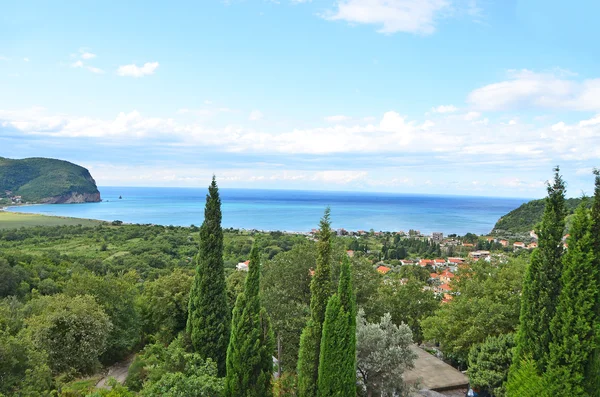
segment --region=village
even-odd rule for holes
[[[417,266],[429,270],[429,281],[422,289],[433,291],[443,304],[453,299],[454,295],[451,281],[456,278],[459,269],[469,263],[480,260],[491,261],[505,261],[508,255],[517,255],[522,251],[529,252],[537,247],[538,236],[532,229],[524,239],[519,240],[489,236],[459,236],[452,234],[446,237],[443,232],[434,232],[428,235],[422,233],[418,230],[411,229],[407,232],[401,231],[396,232],[370,231],[361,230],[353,231],[342,228],[335,230],[336,236],[346,239],[350,238],[365,242],[367,248],[371,246],[376,249],[355,250],[351,249],[346,250],[346,255],[351,258],[358,256],[366,256],[373,260],[374,268],[382,276],[399,271],[402,266]],[[405,259],[391,260],[382,254],[380,245],[385,245],[386,241],[393,238],[403,240],[417,240],[439,246],[440,256],[435,258],[424,257],[412,255]],[[236,271],[248,271],[249,260],[237,264]],[[305,235],[313,241],[318,230],[314,229],[309,232],[300,234]],[[565,247],[567,235],[562,239]],[[406,283],[409,279],[401,279],[401,283]],[[461,255],[449,255],[457,252]],[[486,246],[490,249],[481,249]]]

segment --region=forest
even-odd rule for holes
[[[181,227],[149,225],[102,224],[94,227],[72,226],[32,227],[0,231],[0,393],[9,396],[372,396],[411,395],[413,386],[403,383],[402,373],[414,365],[410,345],[416,342],[468,374],[473,387],[494,396],[592,396],[597,373],[599,314],[598,300],[600,243],[595,241],[600,223],[600,177],[596,175],[596,193],[576,210],[565,242],[565,188],[557,169],[538,229],[540,247],[531,254],[513,253],[490,244],[481,235],[463,237],[492,249],[491,260],[465,260],[450,283],[452,299],[443,301],[435,291],[434,268],[399,264],[399,256],[416,260],[442,255],[440,246],[414,237],[399,237],[389,234],[342,238],[332,231],[327,208],[315,234],[307,235],[221,229],[220,199],[215,179],[210,186],[202,226]],[[111,364],[130,363],[124,384],[108,379],[109,388],[95,387]],[[384,274],[376,270],[383,259],[392,269]],[[248,271],[236,270],[236,264],[248,261]]]

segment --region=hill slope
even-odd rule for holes
[[[31,158],[16,160],[0,157],[0,196],[6,196],[6,191],[12,191],[11,196],[22,196],[22,201],[41,203],[68,203],[97,202],[101,200],[100,195],[95,182],[88,170],[80,166],[66,161],[44,158]]]
[[[545,199],[533,200],[522,205],[499,219],[490,234],[500,236],[523,235],[534,229],[535,225],[541,222],[545,206]],[[566,200],[566,204],[568,215],[572,214],[577,206],[581,203],[581,198],[571,198]]]

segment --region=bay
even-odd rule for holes
[[[489,233],[498,219],[530,199],[381,193],[281,190],[237,189],[221,188],[220,192],[222,201],[223,226],[235,228],[303,232],[316,228],[325,208],[331,206],[332,227],[356,231],[360,230],[395,231],[415,229],[427,234],[434,232],[465,234],[469,232],[479,234]],[[203,220],[207,188],[99,187],[103,201],[99,203],[71,204],[55,204],[12,207],[8,210],[13,211],[104,220],[108,221],[119,220],[129,223],[172,225],[179,226],[200,225]]]

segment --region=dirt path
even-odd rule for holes
[[[124,361],[115,364],[109,367],[107,372],[104,377],[99,380],[95,387],[99,388],[110,389],[107,383],[111,377],[116,379],[119,383],[123,384],[127,377],[128,370],[133,361],[134,357],[133,355]]]

